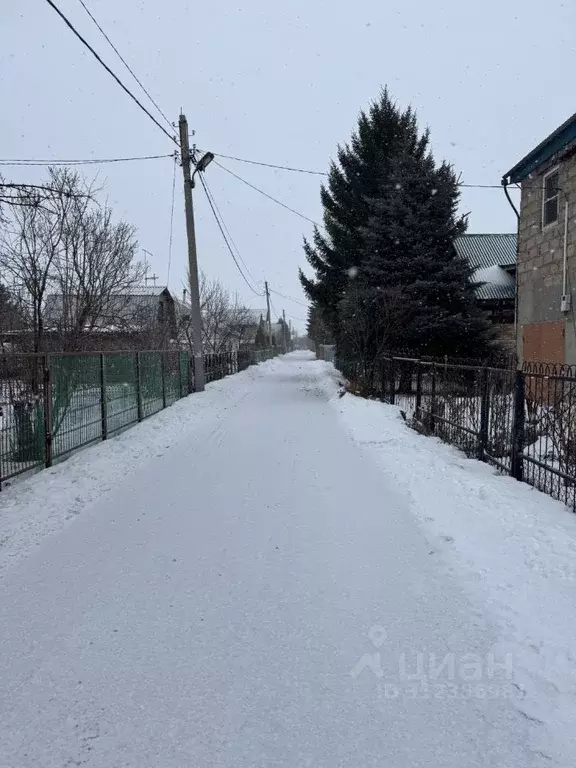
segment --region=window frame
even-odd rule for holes
[[[542,178],[542,201],[541,224],[543,231],[558,224],[560,217],[559,195],[560,191],[559,186],[557,186],[555,195],[552,197],[546,198],[546,182],[549,177],[557,173],[559,181],[559,172],[560,166],[558,165],[545,172]],[[556,219],[547,223],[545,221],[546,203],[554,199],[555,198],[557,202],[557,214]]]

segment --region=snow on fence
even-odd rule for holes
[[[352,390],[399,406],[409,424],[419,431],[436,436],[504,472],[537,488],[562,501],[576,512],[576,371],[573,367],[526,363],[521,371],[511,367],[499,367],[472,362],[434,361],[403,357],[385,357],[369,367],[353,361],[337,360],[337,366],[348,379]]]
[[[5,354],[0,356],[0,484],[7,479],[36,468],[51,465],[53,461],[96,441],[103,440],[155,413],[194,391],[193,362],[186,351],[125,351],[105,353],[37,354]],[[266,349],[204,355],[206,381],[210,382],[238,372],[275,355],[277,351]]]

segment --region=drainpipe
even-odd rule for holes
[[[507,199],[517,218],[517,236],[516,259],[515,290],[514,324],[515,326],[515,356],[518,363],[519,335],[518,308],[518,289],[519,243],[520,239],[519,235],[520,223],[520,214],[513,202],[508,191],[508,177],[503,177],[501,182]]]
[[[566,303],[567,287],[567,250],[568,232],[569,210],[568,200],[566,198],[565,205],[564,237],[563,246],[563,276],[562,299],[564,304]]]

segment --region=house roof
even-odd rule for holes
[[[150,286],[147,285],[143,286],[134,286],[130,288],[123,292],[119,293],[119,295],[137,296],[160,296],[163,292],[167,290],[167,286]]]
[[[516,264],[517,244],[517,235],[508,233],[486,234],[467,234],[457,237],[454,242],[458,255],[466,259],[474,269],[495,266],[511,266]]]
[[[506,184],[519,182],[526,178],[533,171],[549,159],[568,144],[576,139],[576,113],[575,113],[532,150],[504,175],[501,183]]]
[[[474,271],[471,279],[479,284],[476,289],[476,295],[479,300],[514,299],[515,295],[515,279],[506,269],[516,265],[517,239],[517,234],[466,234],[456,238],[454,243],[456,251],[460,257],[466,259]]]

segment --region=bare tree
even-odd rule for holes
[[[237,350],[241,344],[248,340],[248,335],[254,326],[253,312],[240,302],[237,295],[232,296],[219,280],[207,278],[205,274],[201,272],[200,279],[200,295],[202,326],[203,352],[208,353],[219,353]],[[189,324],[190,320],[189,315],[184,315],[184,321],[181,325],[181,332],[191,347]]]
[[[134,260],[137,246],[134,228],[124,222],[114,223],[111,208],[102,208],[95,203],[95,186],[70,169],[50,169],[46,189],[54,191],[37,205],[27,205],[28,193],[21,190],[22,205],[13,207],[11,223],[0,243],[0,265],[4,278],[10,278],[23,302],[32,334],[34,351],[43,351],[46,325],[58,335],[60,347],[66,349],[83,349],[86,334],[122,326],[134,327],[134,319],[128,316],[130,307],[122,298],[143,278],[143,267]]]
[[[134,228],[125,222],[113,223],[111,208],[89,210],[80,203],[72,207],[65,223],[61,252],[55,262],[55,283],[61,302],[61,311],[58,323],[60,331],[69,349],[81,349],[84,335],[98,330],[133,331],[141,323],[134,315],[141,309],[125,299],[144,278],[144,266],[135,261],[137,245]]]
[[[3,279],[9,278],[17,292],[32,333],[32,347],[35,352],[42,351],[45,330],[44,317],[45,300],[54,271],[54,266],[62,245],[66,216],[74,200],[70,193],[74,175],[65,170],[60,175],[61,194],[51,194],[35,205],[30,204],[30,192],[26,189],[16,189],[10,219],[0,238],[0,267]],[[49,185],[51,189],[57,190],[56,186]]]

